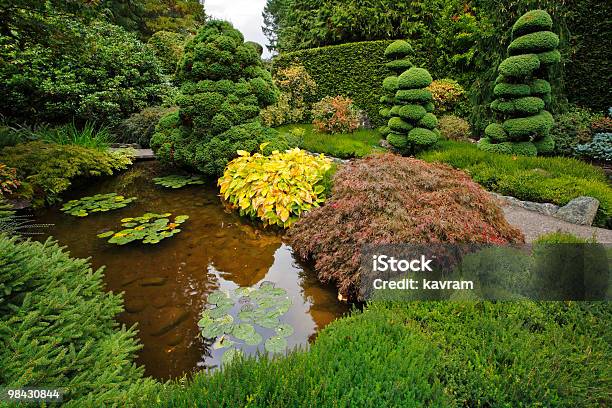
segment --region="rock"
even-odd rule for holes
[[[138,313],[142,311],[146,308],[147,304],[143,298],[137,297],[139,298],[126,299],[124,303],[124,307],[127,312],[130,313]]]
[[[168,332],[177,326],[181,323],[186,320],[189,315],[188,311],[181,309],[177,307],[167,307],[159,311],[159,315],[153,325],[153,329],[150,333],[154,336],[159,336],[164,334]]]
[[[167,280],[167,278],[161,277],[155,277],[151,278],[145,278],[140,281],[140,285],[143,286],[161,286],[165,284]]]
[[[554,216],[560,219],[574,224],[591,226],[595,217],[600,204],[598,200],[592,197],[582,196],[574,199],[564,206],[559,209]]]
[[[552,216],[558,212],[559,206],[549,203],[538,203],[528,202],[522,201],[522,207],[528,210],[537,212],[545,215]]]

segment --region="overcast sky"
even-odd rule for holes
[[[229,21],[234,25],[234,27],[241,31],[247,41],[254,41],[264,46],[264,58],[270,55],[266,47],[267,40],[262,31],[263,22],[262,13],[267,0],[204,0],[205,6],[206,14],[213,17]]]

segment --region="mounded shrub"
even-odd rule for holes
[[[560,54],[557,48],[559,44],[559,37],[551,31],[553,23],[549,14],[543,10],[533,10],[526,13],[515,22],[512,31],[514,39],[508,48],[509,56],[499,66],[499,75],[493,92],[496,98],[489,107],[497,114],[500,125],[489,125],[485,130],[486,137],[477,145],[482,149],[489,152],[528,155],[538,155],[538,147],[542,149],[541,154],[550,153],[554,148],[551,144],[550,131],[554,123],[553,117],[545,108],[551,101],[551,86],[543,77],[547,75],[547,68],[560,61]]]
[[[612,162],[612,133],[599,133],[594,135],[592,141],[586,144],[580,144],[576,146],[575,151],[577,156],[593,159],[605,162]]]
[[[132,115],[128,118],[122,121],[118,128],[117,132],[119,135],[119,141],[123,143],[132,144],[138,144],[144,148],[150,147],[150,140],[154,133],[159,120],[170,113],[178,111],[178,107],[167,107],[157,106],[155,107],[149,107],[144,109],[140,112]]]
[[[412,66],[409,56],[413,54],[413,50],[409,43],[403,40],[397,40],[389,45],[385,50],[384,56],[388,61],[385,65],[387,69],[391,72],[391,75],[385,78],[382,85],[383,95],[379,101],[384,104],[379,113],[381,117],[388,121],[392,118],[391,110],[396,103],[395,95],[399,88],[399,75],[406,69]],[[396,130],[389,125],[384,125],[379,130],[383,137]]]
[[[156,392],[157,382],[143,379],[143,368],[136,366],[133,360],[139,347],[135,328],[120,327],[114,319],[123,309],[121,296],[104,290],[103,269],[93,271],[87,260],[71,258],[56,242],[19,242],[0,233],[0,343],[0,382],[7,387],[16,388],[29,386],[36,387],[46,384],[65,389],[63,406],[73,407],[94,406],[138,406],[147,392]]]
[[[449,113],[459,114],[459,111],[465,110],[464,106],[467,102],[464,88],[456,81],[451,79],[442,79],[440,80],[434,80],[427,88],[432,94],[433,100],[436,108],[436,112],[440,114]]]
[[[194,38],[188,42],[176,76],[181,83],[181,94],[177,99],[179,114],[171,113],[161,120],[150,145],[162,161],[196,169],[208,175],[220,175],[228,162],[236,157],[236,150],[255,151],[260,144],[267,141],[279,142],[276,134],[263,128],[258,120],[260,109],[272,104],[277,101],[278,91],[272,81],[271,74],[265,70],[255,48],[245,43],[242,34],[226,22],[213,20],[206,23]]]
[[[360,118],[359,111],[353,103],[352,99],[342,96],[326,97],[312,106],[313,126],[317,131],[325,133],[350,133],[358,129],[360,125]]]
[[[402,126],[398,126],[399,118],[392,117],[387,124],[391,131],[386,140],[396,149],[405,154],[411,154],[432,146],[436,143],[440,134],[437,128],[438,122],[436,117],[431,112],[433,104],[433,97],[431,91],[427,89],[433,82],[432,77],[426,69],[412,67],[401,74],[398,79],[398,90],[395,96],[395,101]]]
[[[440,130],[441,136],[446,139],[457,141],[466,140],[470,138],[471,134],[471,129],[469,124],[466,120],[456,116],[452,115],[445,115],[440,118],[438,126]]]
[[[564,113],[555,116],[554,120],[554,124],[549,134],[553,139],[555,143],[554,154],[565,156],[573,156],[575,149],[578,144],[584,144],[590,142],[592,137],[592,133],[591,126],[593,118],[593,113],[588,109],[574,106]]]
[[[361,245],[367,244],[447,242],[483,242],[494,243],[523,242],[522,234],[507,223],[500,208],[496,206],[488,194],[471,180],[465,173],[453,170],[446,166],[426,163],[422,161],[390,154],[372,155],[342,166],[334,176],[333,190],[325,205],[304,215],[288,232],[289,242],[301,258],[313,260],[320,280],[335,282],[343,296],[353,298],[357,296],[359,277],[357,273],[361,260]]]

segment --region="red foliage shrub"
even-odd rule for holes
[[[375,245],[405,243],[466,243],[470,242],[502,244],[525,242],[522,233],[507,223],[501,210],[487,193],[464,173],[445,165],[427,163],[420,160],[388,154],[383,154],[352,162],[341,167],[334,177],[333,193],[325,205],[306,214],[288,232],[289,242],[300,257],[314,260],[320,281],[336,281],[342,295],[352,299],[356,299],[359,283],[358,271],[361,259],[361,246],[366,243]]]
[[[593,119],[591,123],[591,129],[594,134],[601,133],[612,133],[612,119],[608,117],[601,117],[601,116]]]
[[[312,111],[313,117],[313,125],[317,131],[325,133],[350,133],[359,128],[360,123],[359,110],[353,105],[353,101],[349,98],[341,96],[331,97],[324,97],[320,102],[313,105]]]

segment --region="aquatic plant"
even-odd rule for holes
[[[228,164],[224,174],[218,181],[223,198],[234,208],[239,209],[241,215],[262,220],[265,225],[276,225],[286,228],[298,220],[301,214],[320,205],[325,199],[326,188],[322,184],[326,174],[332,167],[332,161],[322,156],[313,156],[302,150],[296,148],[282,153],[276,152],[269,156],[258,153],[251,155],[245,151],[238,151],[239,157]],[[265,148],[266,144],[262,144],[261,151]]]
[[[60,210],[64,212],[77,217],[87,217],[90,213],[101,212],[105,212],[117,209],[123,208],[137,199],[136,197],[125,198],[125,197],[116,193],[110,193],[106,194],[97,194],[93,196],[80,198],[82,199],[68,201]]]
[[[157,244],[162,240],[173,236],[181,232],[180,225],[186,221],[189,217],[185,215],[176,216],[172,222],[170,220],[171,213],[159,214],[147,213],[142,216],[134,218],[125,218],[121,220],[124,229],[118,232],[110,231],[96,235],[100,238],[111,238],[107,241],[113,244],[124,245],[134,241],[141,241],[146,244]]]
[[[184,187],[188,185],[201,185],[205,183],[202,177],[193,175],[192,176],[174,175],[168,175],[170,176],[158,177],[154,178],[153,180],[155,184],[163,186],[163,187],[176,189]]]
[[[208,302],[212,307],[204,310],[198,323],[203,337],[209,339],[216,339],[213,345],[214,350],[227,348],[222,358],[222,363],[226,364],[241,354],[240,345],[256,346],[264,342],[264,348],[271,353],[281,353],[287,349],[287,339],[295,331],[291,325],[280,322],[279,318],[288,311],[292,304],[285,289],[275,287],[272,282],[264,282],[257,288],[238,288],[232,293],[219,290],[208,295]],[[267,329],[271,329],[276,332],[264,341],[262,334],[257,330],[256,326]],[[233,310],[236,311],[235,316],[229,313]]]

